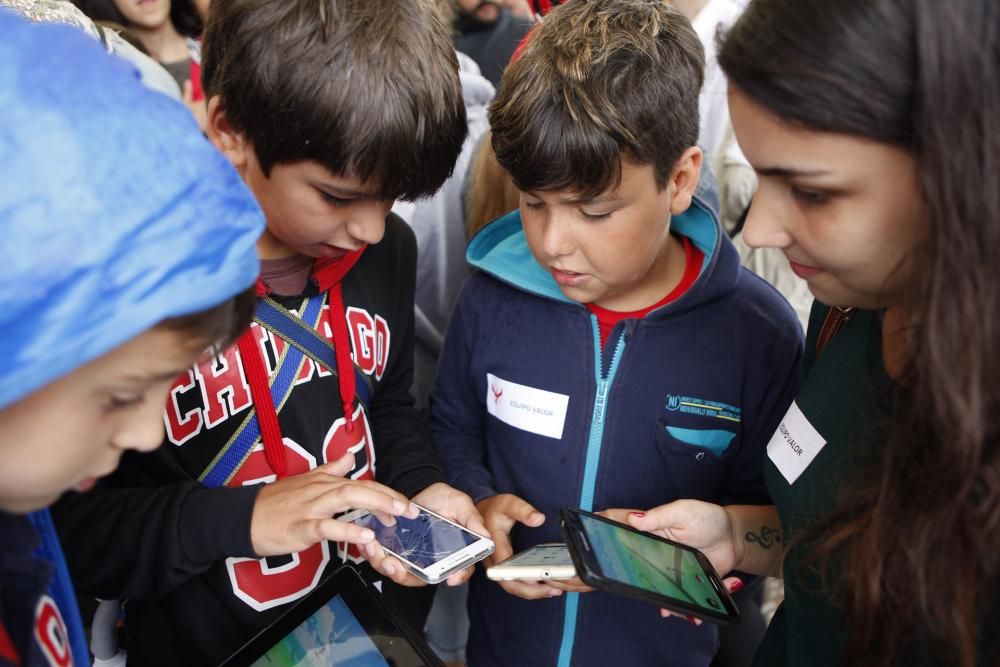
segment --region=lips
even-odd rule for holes
[[[321,244],[321,256],[328,258],[340,258],[347,254],[350,251],[339,247],[328,244]]]
[[[795,274],[802,279],[807,280],[823,272],[824,271],[820,268],[802,264],[789,260],[790,267]]]
[[[576,287],[582,284],[588,278],[588,274],[579,273],[568,271],[560,270],[550,266],[550,271],[558,285],[566,287]]]

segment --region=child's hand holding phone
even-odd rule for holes
[[[495,550],[492,556],[486,559],[486,565],[491,566],[508,559],[514,554],[509,535],[515,524],[520,523],[530,527],[540,527],[545,521],[545,516],[526,501],[512,494],[499,494],[482,500],[477,504],[477,508],[482,515],[486,526],[495,544]],[[510,580],[497,582],[501,587],[510,594],[526,599],[542,599],[561,595],[563,591],[551,582],[544,583],[525,581]]]
[[[356,510],[339,517],[338,521],[366,528],[374,533],[377,544],[365,544],[365,552],[375,568],[384,574],[391,568],[399,569],[394,574],[400,577],[404,570],[425,584],[436,584],[470,569],[473,565],[493,552],[494,544],[489,538],[482,536],[447,518],[418,505],[418,515],[414,518],[398,516],[388,524],[378,516],[366,510]],[[385,552],[389,556],[380,559],[378,551]]]
[[[487,576],[494,581],[508,581],[512,580],[533,583],[543,582],[566,592],[587,592],[594,590],[582,582],[576,575],[574,566],[568,549],[564,543],[543,543],[530,548],[502,562],[487,569]]]
[[[412,502],[433,512],[479,535],[488,535],[482,518],[469,496],[446,484],[438,482],[429,486],[412,498]],[[366,558],[373,568],[399,585],[410,587],[424,586],[428,583],[415,575],[402,562],[380,547],[376,540],[362,546]],[[457,586],[467,581],[471,576],[474,568],[470,566],[448,576],[445,583],[449,586]]]

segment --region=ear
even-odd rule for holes
[[[686,149],[675,165],[667,184],[668,187],[673,186],[670,210],[672,215],[677,215],[687,210],[699,182],[703,158],[702,150],[695,145]]]
[[[235,130],[230,123],[222,106],[220,96],[214,96],[208,101],[207,110],[207,122],[206,133],[209,139],[230,161],[233,165],[242,175],[248,161],[250,148],[248,141],[243,133]]]

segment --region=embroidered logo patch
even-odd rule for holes
[[[669,394],[666,398],[665,407],[668,411],[674,411],[721,419],[737,423],[741,421],[741,408],[724,403],[690,396]]]

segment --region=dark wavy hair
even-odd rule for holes
[[[994,612],[1000,560],[1000,367],[1000,282],[995,271],[1000,242],[1000,134],[995,129],[1000,107],[1000,3],[980,0],[755,0],[721,43],[719,60],[732,85],[781,118],[808,129],[865,137],[908,150],[918,163],[921,190],[930,219],[929,236],[910,257],[915,268],[904,306],[908,317],[907,364],[890,397],[893,413],[879,444],[881,455],[842,494],[832,515],[797,542],[819,540],[815,556],[827,572],[837,563],[846,635],[844,664],[890,664],[904,659],[970,667],[988,657],[979,654],[987,615]]]

